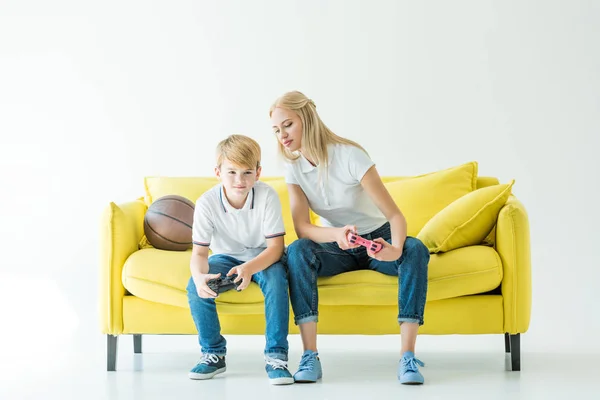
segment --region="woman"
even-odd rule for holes
[[[285,259],[289,267],[290,296],[296,323],[299,327],[304,347],[304,351],[298,370],[294,376],[295,382],[315,382],[323,376],[316,345],[318,313],[317,277],[334,275],[355,270],[367,269],[398,277],[399,285],[398,305],[399,309],[398,319],[401,333],[401,358],[398,368],[398,379],[405,384],[421,384],[425,381],[417,366],[425,365],[414,356],[418,327],[422,325],[427,292],[428,250],[417,238],[407,237],[406,220],[384,186],[372,160],[359,144],[336,135],[324,124],[317,113],[315,103],[300,92],[287,92],[275,101],[270,110],[270,116],[274,132],[279,142],[279,150],[286,160],[286,177],[294,226],[299,239],[288,247]],[[375,254],[361,246],[350,244],[347,238],[349,230],[383,245],[382,249]],[[310,223],[309,208],[321,217],[322,227]]]

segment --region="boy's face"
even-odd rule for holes
[[[228,159],[224,159],[220,167],[215,167],[215,173],[224,186],[227,194],[237,197],[242,197],[246,196],[260,176],[261,168],[255,169],[251,169],[231,163]]]

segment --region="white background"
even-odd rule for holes
[[[264,175],[282,175],[268,117],[269,106],[282,92],[298,89],[313,98],[324,121],[338,134],[359,141],[370,152],[382,175],[417,175],[477,159],[481,175],[497,176],[502,182],[515,178],[514,191],[525,205],[530,215],[533,276],[533,305],[531,329],[522,339],[523,351],[599,351],[600,313],[593,309],[600,302],[598,175],[600,64],[600,4],[594,1],[363,1],[354,1],[88,2],[59,0],[52,2],[0,1],[0,294],[2,347],[40,350],[46,347],[94,343],[86,348],[105,351],[97,320],[98,229],[101,212],[110,201],[123,202],[142,196],[144,175],[212,175],[214,145],[228,134],[241,133],[255,137],[263,147]],[[469,346],[480,338],[448,337],[420,338],[421,347]],[[194,338],[186,338],[187,351],[196,351]],[[502,338],[492,340],[502,352]]]

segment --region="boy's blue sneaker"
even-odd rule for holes
[[[320,361],[318,357],[318,353],[310,350],[306,350],[302,356],[298,370],[294,375],[294,381],[301,383],[313,383],[322,378],[322,370]]]
[[[294,383],[294,379],[288,369],[287,361],[282,360],[275,358],[265,356],[266,365],[265,367],[269,380],[272,385],[286,385]]]
[[[225,357],[221,357],[215,354],[203,353],[201,360],[197,364],[196,366],[192,368],[188,375],[190,379],[199,380],[204,380],[209,379],[213,377],[218,374],[225,372],[226,368]]]
[[[424,378],[419,371],[418,366],[424,367],[424,363],[415,357],[413,352],[407,351],[403,355],[398,367],[398,378],[402,384],[415,385],[424,384]]]

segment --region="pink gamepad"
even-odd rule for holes
[[[370,252],[376,253],[380,251],[383,247],[381,243],[375,242],[361,237],[355,233],[349,231],[347,234],[348,241],[352,244],[358,244],[363,246],[372,251]]]

